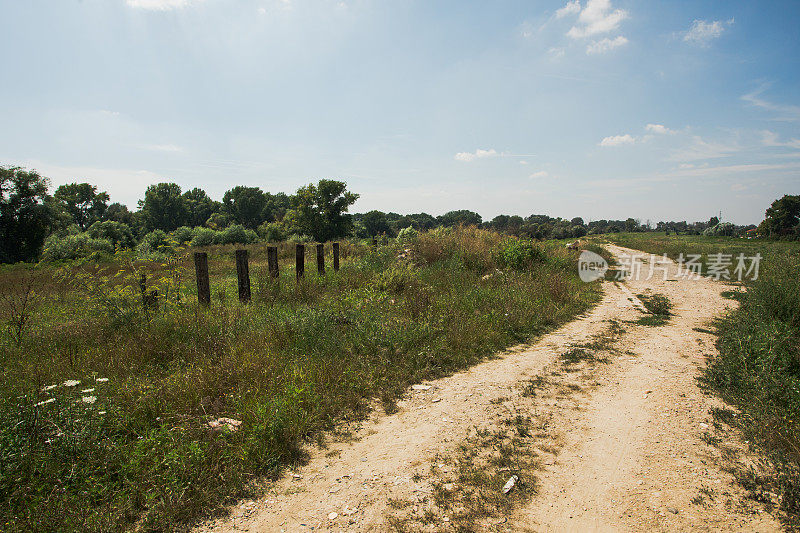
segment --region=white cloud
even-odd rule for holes
[[[550,174],[546,171],[542,170],[533,173],[528,177],[532,179],[544,178],[548,176]]]
[[[562,18],[571,14],[578,14],[581,10],[581,8],[579,0],[572,0],[568,1],[566,5],[556,11],[556,18]]]
[[[757,107],[778,113],[774,120],[791,122],[800,121],[800,106],[794,105],[775,104],[771,102],[762,99],[760,96],[766,89],[768,85],[763,85],[752,92],[742,96],[741,99]]]
[[[619,146],[627,144],[633,144],[637,141],[634,137],[629,134],[625,134],[623,135],[609,136],[602,139],[598,146],[606,147],[610,147]]]
[[[183,151],[183,148],[177,145],[171,144],[153,144],[149,145],[144,145],[140,148],[150,151],[165,152],[175,153]]]
[[[769,130],[760,131],[762,138],[762,143],[764,146],[775,147],[784,147],[800,149],[800,139],[793,138],[786,142],[779,141],[779,135]]]
[[[612,9],[610,0],[588,0],[585,7],[580,13],[578,20],[578,24],[574,26],[568,31],[567,36],[574,38],[581,38],[609,32],[613,31],[617,29],[621,21],[627,18],[628,14],[625,10],[619,9]]]
[[[722,34],[726,27],[734,24],[734,19],[732,18],[727,21],[715,21],[709,22],[702,20],[695,19],[687,32],[685,31],[683,41],[704,46],[708,46],[711,40],[718,38]]]
[[[476,159],[495,157],[501,155],[494,149],[485,150],[481,149],[477,149],[474,153],[470,152],[462,152],[455,154],[454,159],[459,161],[470,162]]]
[[[181,8],[185,7],[191,4],[193,0],[126,0],[126,4],[130,7],[148,10],[156,10],[163,11]]]
[[[520,160],[519,163],[521,165],[528,165],[528,162],[524,160]]]
[[[628,39],[623,36],[618,36],[613,39],[605,38],[599,41],[595,41],[587,46],[587,54],[601,54],[624,45],[628,43]]]
[[[658,124],[647,124],[645,128],[649,132],[657,134],[672,134],[676,132],[662,125]]]
[[[558,59],[564,56],[565,54],[565,49],[563,48],[559,48],[553,47],[548,50],[548,53],[552,59]]]
[[[728,144],[706,141],[699,136],[693,136],[691,146],[676,152],[669,158],[674,161],[689,161],[718,158],[727,156],[741,151],[741,147],[736,144]]]

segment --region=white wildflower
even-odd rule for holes
[[[97,398],[96,396],[87,396],[81,398],[81,401],[85,403],[92,404],[96,402]]]
[[[100,411],[99,410],[98,414],[102,415],[106,414],[106,411],[104,410]]]
[[[83,393],[90,393],[95,391],[95,388],[89,388],[81,391]]]
[[[97,377],[96,382],[105,382],[109,381],[109,379],[104,377],[105,378],[98,378]]]
[[[55,398],[49,398],[51,399],[46,399],[48,400],[41,401],[35,404],[37,407],[40,406],[47,404],[48,404],[55,401]]]
[[[41,390],[45,392],[54,389],[58,387],[57,383],[56,385],[52,385],[46,386]]]
[[[63,383],[63,385],[66,387],[72,387],[76,386],[80,384],[80,380],[68,380]]]

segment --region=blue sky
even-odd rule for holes
[[[286,193],[319,178],[344,179],[361,197],[354,209],[440,214],[453,209],[473,209],[488,219],[500,213],[570,217],[705,220],[721,211],[724,220],[756,224],[775,197],[800,193],[800,6],[797,2],[563,0],[552,2],[217,0],[0,0],[0,58],[4,80],[0,87],[0,163],[38,169],[56,184],[88,180],[132,208],[150,183],[173,180],[185,189],[200,186],[216,199],[238,183]]]

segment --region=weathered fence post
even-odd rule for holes
[[[317,244],[316,248],[317,270],[319,275],[325,275],[325,267],[324,248],[324,244]]]
[[[251,293],[248,258],[248,251],[245,249],[241,249],[235,251],[239,298],[240,302],[249,302],[251,298]]]
[[[206,305],[210,305],[210,288],[208,270],[208,261],[206,252],[195,252],[194,257],[196,274],[198,301],[201,304]]]
[[[335,241],[332,245],[333,251],[333,267],[334,271],[338,271],[339,269],[339,243]]]
[[[278,263],[278,248],[275,246],[268,246],[267,250],[268,270],[272,278],[276,278],[279,276]]]
[[[298,283],[304,275],[305,249],[304,245],[300,244],[296,244],[296,272]]]

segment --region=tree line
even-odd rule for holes
[[[51,259],[68,258],[91,251],[113,251],[117,247],[140,247],[146,252],[167,245],[168,235],[179,242],[200,245],[219,243],[295,240],[324,242],[347,237],[366,238],[378,236],[394,237],[409,228],[418,231],[461,225],[474,225],[525,238],[538,239],[580,238],[586,235],[621,232],[662,231],[669,233],[800,238],[800,196],[787,195],[773,203],[760,226],[736,226],[713,217],[706,222],[659,222],[654,226],[636,219],[584,221],[581,217],[567,219],[533,214],[527,217],[501,214],[486,222],[477,212],[457,209],[436,217],[427,213],[403,214],[375,210],[351,215],[349,209],[359,197],[341,181],[325,179],[301,187],[293,194],[264,192],[260,187],[236,186],[225,192],[220,202],[215,200],[199,187],[184,192],[178,184],[165,182],[148,186],[135,211],[120,203],[111,203],[109,194],[88,183],[62,184],[49,195],[50,181],[36,171],[0,165],[0,263],[38,260],[44,247]]]

